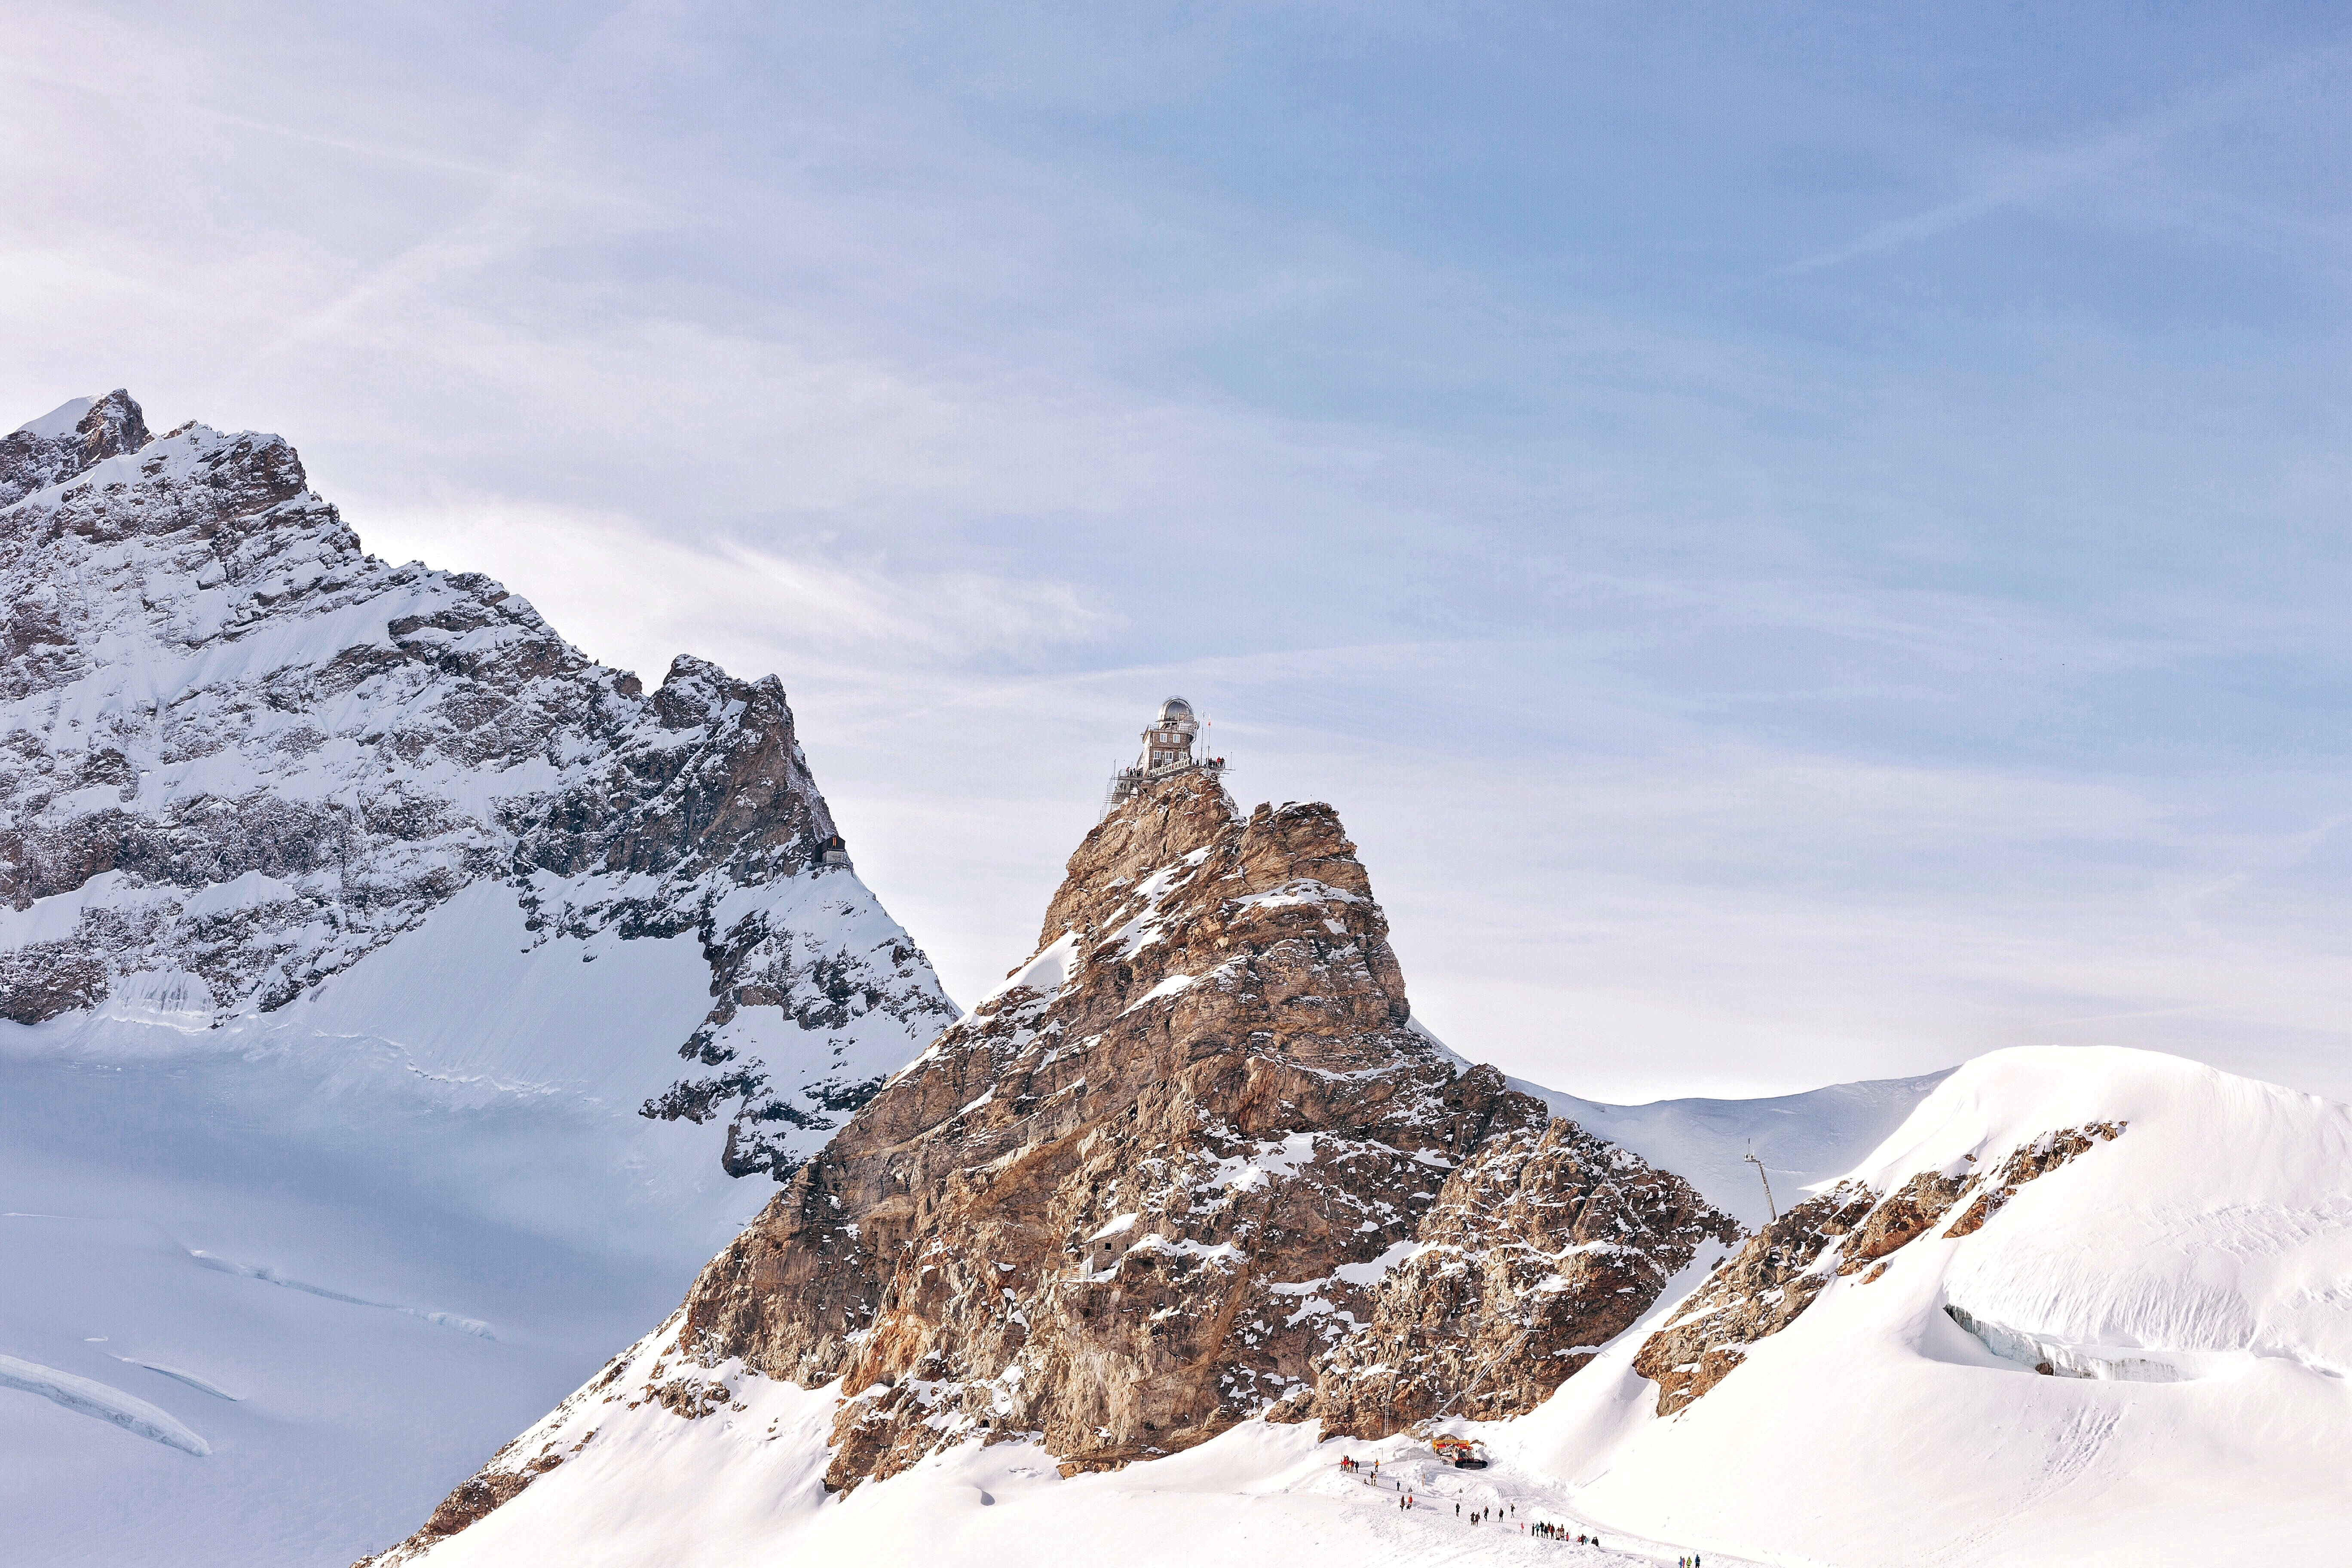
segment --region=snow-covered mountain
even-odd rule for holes
[[[1511,1421],[1436,1424],[1484,1438],[1496,1463],[1475,1473],[1439,1464],[1420,1436],[1325,1438],[1317,1425],[1246,1421],[1185,1454],[1067,1478],[1034,1435],[972,1432],[894,1478],[840,1495],[824,1485],[844,1389],[769,1379],[737,1359],[698,1363],[681,1315],[615,1362],[509,1452],[541,1466],[530,1486],[423,1554],[432,1568],[510,1568],[532,1563],[701,1565],[793,1559],[1007,1564],[1111,1550],[1141,1564],[1279,1561],[1301,1564],[1661,1561],[1693,1552],[1724,1564],[2137,1564],[2334,1561],[2352,1523],[2340,1460],[2352,1437],[2352,1109],[2150,1052],[2042,1048],[1996,1052],[1950,1075],[1866,1158],[1611,1343],[1540,1408]],[[1685,1372],[1681,1354],[1715,1351],[1711,1380],[1694,1395]]]
[[[520,599],[483,577],[371,558],[280,437],[188,426],[156,438],[121,392],[69,404],[0,440],[0,1508],[16,1549],[49,1563],[343,1561],[403,1529],[494,1445],[668,1307],[695,1271],[857,1104],[955,1016],[921,952],[857,879],[807,766],[782,688],[681,658],[656,691],[578,654]]]
[[[427,1565],[1012,1563],[1111,1549],[1142,1563],[1707,1562],[1864,1564],[2332,1561],[2352,1521],[2336,1457],[2352,1446],[2352,1109],[2169,1058],[2124,1050],[2007,1050],[1943,1074],[1760,1100],[1602,1105],[1473,1067],[1412,1019],[1367,876],[1328,806],[1237,813],[1203,774],[1146,782],[1079,848],[1030,958],[962,1017],[847,864],[780,689],[682,658],[657,690],[587,660],[495,583],[369,558],[278,437],[186,427],[156,439],[122,393],[68,405],[0,441],[0,1510],[12,1562],[338,1563],[399,1540]],[[1436,1463],[1431,1429],[1482,1437],[1496,1463],[1474,1473]]]
[[[568,1031],[506,1030],[516,1055],[450,1038],[413,1039],[416,997],[395,1003],[361,962],[398,943],[442,950],[434,971],[470,1014],[459,1035],[481,1037],[484,1008],[538,988],[588,989],[558,967],[605,960],[630,942],[683,946],[681,978],[707,983],[701,1005],[634,1053],[665,1044],[699,1068],[654,1099],[655,1112],[725,1124],[729,1171],[786,1173],[953,1014],[923,956],[851,872],[775,679],[746,683],[683,656],[656,691],[578,654],[520,598],[482,576],[379,562],[309,485],[295,450],[279,437],[189,426],[151,440],[138,405],[121,391],[66,405],[0,442],[0,1016],[23,1025],[111,1007],[220,1024],[300,1009],[393,1021],[419,1068],[610,1083],[614,1064],[587,1061]],[[460,953],[544,955],[528,965],[449,962]]]
[[[2352,1108],[2168,1057],[2115,1048],[1999,1051],[1954,1073],[1870,1156],[1723,1271],[1732,1287],[1663,1318],[1659,1342],[1628,1340],[1509,1436],[1517,1462],[1551,1476],[1591,1514],[1691,1542],[1835,1563],[2240,1563],[2340,1557],[2352,1513],[2341,1465],[2352,1426]],[[1679,1410],[1641,1370],[1679,1363],[1710,1340],[1727,1369]],[[1747,1282],[1779,1295],[1760,1335]]]

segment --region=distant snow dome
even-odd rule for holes
[[[1193,710],[1187,700],[1181,697],[1171,697],[1163,702],[1160,714],[1160,721],[1162,725],[1172,723],[1180,720],[1188,720],[1193,718]]]

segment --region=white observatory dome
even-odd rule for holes
[[[1163,702],[1160,714],[1160,723],[1170,724],[1181,720],[1193,719],[1193,710],[1187,700],[1181,697],[1171,697]]]

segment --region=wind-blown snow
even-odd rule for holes
[[[138,1436],[200,1458],[210,1455],[212,1447],[180,1421],[153,1405],[107,1384],[11,1356],[0,1355],[0,1386],[38,1395],[63,1408],[110,1423]]]
[[[164,1413],[211,1446],[203,1461],[18,1390],[0,1391],[0,1562],[237,1568],[345,1563],[411,1529],[455,1482],[677,1300],[696,1272],[775,1187],[726,1177],[696,1129],[646,1121],[625,1095],[604,1101],[562,1083],[434,1075],[382,1037],[310,1034],[299,1006],[214,1030],[100,1016],[0,1028],[0,1353],[112,1387]],[[588,1033],[583,1049],[620,1048],[622,1039]],[[570,959],[583,980],[607,969]]]
[[[1017,968],[981,1000],[983,1005],[1024,986],[1050,997],[1066,983],[1076,960],[1077,933],[1067,931],[1045,946],[1034,956]]]
[[[248,1264],[223,1258],[196,1248],[189,1253],[190,1260],[200,1267],[262,1281],[352,1305],[400,1312],[438,1325],[487,1339],[496,1339],[488,1323],[461,1314],[419,1307],[376,1301],[289,1278],[270,1266]],[[213,1392],[208,1385],[159,1367],[152,1368]]]
[[[130,1356],[117,1356],[119,1361],[159,1374],[218,1398],[233,1402],[242,1402],[242,1396],[230,1392],[194,1373],[160,1363]]]

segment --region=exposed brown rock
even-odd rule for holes
[[[2081,1127],[2053,1131],[2014,1151],[2002,1167],[1944,1234],[1951,1237],[1963,1237],[1975,1233],[2007,1204],[2021,1186],[2065,1164],[2097,1145],[2121,1135],[2128,1122],[2089,1122]]]
[[[1036,1436],[1071,1474],[1187,1448],[1256,1414],[1384,1432],[1445,1411],[1502,1417],[1528,1410],[1649,1307],[1706,1236],[1735,1240],[1738,1228],[1680,1180],[1562,1121],[1486,1066],[1465,1069],[1412,1023],[1402,976],[1366,875],[1330,806],[1294,805],[1236,815],[1213,773],[1196,769],[1150,782],[1090,832],[1071,858],[1032,960],[877,1094],[698,1279],[678,1316],[533,1429],[553,1452],[615,1399],[694,1416],[719,1407],[720,1364],[813,1387],[840,1378],[828,1487],[892,1475],[947,1443]]]
[[[419,1533],[429,1540],[455,1534],[484,1517],[524,1489],[534,1477],[534,1471],[519,1473],[497,1472],[467,1479],[441,1502]]]
[[[1414,1256],[1389,1273],[1377,1292],[1370,1331],[1341,1340],[1324,1359],[1309,1407],[1329,1431],[1372,1439],[1442,1415],[1496,1420],[1532,1409],[1644,1312],[1706,1237],[1735,1244],[1742,1232],[1683,1181],[1564,1121],[1529,1120],[1496,1131],[1446,1183],[1416,1231]]]
[[[1466,1398],[1486,1415],[1529,1409],[1581,1363],[1574,1353],[1638,1316],[1706,1229],[1730,1230],[1685,1184],[1565,1125],[1483,1067],[1460,1075],[1408,1021],[1402,977],[1363,870],[1328,806],[1263,807],[1238,820],[1212,776],[1197,772],[1147,789],[1088,835],[1049,910],[1040,951],[1061,954],[984,1004],[885,1090],[705,1274],[688,1302],[689,1343],[805,1383],[845,1376],[832,1485],[894,1472],[941,1442],[974,1433],[1037,1431],[1073,1471],[1181,1449],[1268,1407],[1369,1430],[1381,1391],[1411,1405],[1402,1421]],[[1451,1323],[1471,1338],[1382,1386],[1355,1336],[1417,1344]],[[1412,1246],[1425,1249],[1384,1285],[1382,1265]],[[1318,1376],[1354,1384],[1324,1403]]]
[[[1311,1379],[1316,1354],[1370,1314],[1371,1289],[1334,1276],[1410,1239],[1449,1171],[1477,1146],[1499,1115],[1518,1127],[1542,1112],[1489,1073],[1462,1078],[1427,1038],[1408,1027],[1403,984],[1362,868],[1328,806],[1263,807],[1241,820],[1208,774],[1195,772],[1149,789],[1096,828],[1073,857],[1039,941],[1045,961],[951,1030],[869,1104],[698,1281],[688,1301],[688,1341],[707,1357],[740,1354],[752,1369],[808,1383],[846,1378],[833,1485],[895,1471],[940,1442],[980,1431],[1035,1430],[1073,1468],[1097,1468],[1196,1444]]]
[[[1937,1171],[1918,1172],[1869,1215],[1841,1249],[1844,1258],[1836,1272],[1847,1277],[1873,1265],[1928,1231],[1948,1212],[1968,1184],[1966,1176],[1948,1176]]]
[[[1836,1244],[1864,1219],[1877,1201],[1867,1186],[1844,1183],[1795,1208],[1765,1227],[1720,1267],[1641,1349],[1632,1365],[1659,1385],[1658,1414],[1670,1415],[1705,1394],[1744,1360],[1747,1347],[1792,1323],[1829,1282],[1829,1270],[1817,1266]]]
[[[1929,1232],[1972,1189],[1979,1194],[1943,1234],[1952,1239],[1971,1235],[2012,1197],[2019,1187],[2121,1133],[2126,1122],[2095,1122],[2048,1133],[2016,1150],[1991,1177],[1920,1171],[1882,1203],[1869,1187],[1845,1183],[1783,1216],[1748,1244],[1645,1342],[1632,1364],[1659,1385],[1658,1414],[1672,1415],[1715,1386],[1744,1360],[1747,1347],[1794,1321],[1831,1281],[1826,1258],[1839,1255],[1835,1276],[1863,1275],[1863,1285],[1884,1277],[1890,1255]]]

